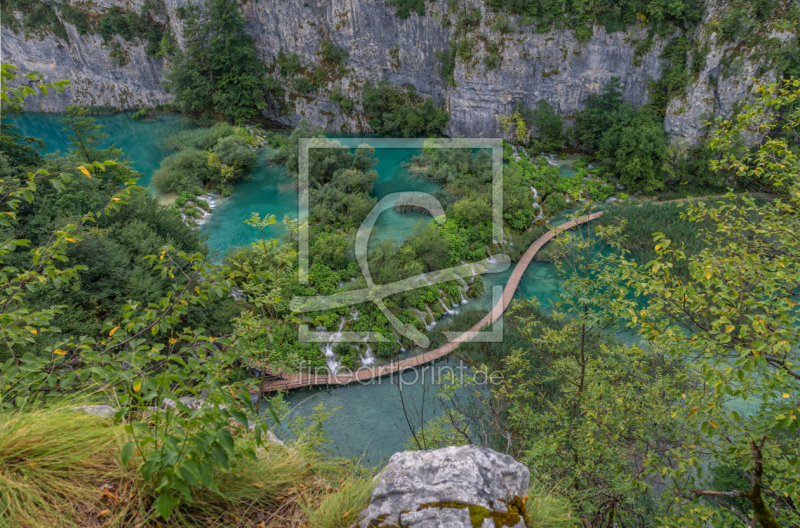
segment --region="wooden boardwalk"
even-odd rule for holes
[[[469,330],[463,333],[452,341],[436,349],[396,362],[351,373],[315,375],[307,373],[284,374],[281,378],[265,382],[261,388],[262,392],[270,392],[318,386],[343,385],[358,381],[365,381],[379,377],[387,376],[437,360],[452,352],[462,343],[471,340],[481,329],[497,320],[509,306],[525,271],[536,254],[544,245],[560,232],[599,218],[604,213],[600,211],[567,222],[551,230],[532,243],[517,264],[506,285],[501,299],[490,312]]]

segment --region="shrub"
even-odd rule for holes
[[[282,47],[278,53],[277,63],[280,69],[280,75],[284,77],[291,76],[297,74],[302,67],[302,63],[298,54],[294,52],[287,56]]]
[[[320,45],[320,54],[324,60],[332,63],[341,64],[349,57],[349,53],[343,48],[337,46],[331,41],[327,40],[323,40]]]
[[[205,181],[212,180],[220,170],[209,165],[207,153],[192,149],[185,149],[162,160],[160,167],[153,175],[152,184],[160,193],[178,192],[184,190],[190,190],[202,186]]]
[[[240,179],[243,174],[255,166],[257,156],[255,152],[250,148],[245,140],[237,136],[229,136],[223,138],[218,141],[213,150],[222,164],[233,167],[237,177],[236,179]]]
[[[375,84],[370,81],[365,85],[362,95],[362,102],[365,113],[369,115],[369,125],[377,134],[402,134],[406,137],[422,133],[437,134],[441,132],[447,124],[449,116],[446,110],[435,108],[431,99],[424,99],[417,95],[413,85],[407,88],[395,86],[385,81]]]
[[[424,0],[387,0],[387,5],[391,5],[395,7],[395,14],[400,18],[405,18],[409,17],[411,12],[415,12],[420,16],[424,16],[425,13],[424,8]]]
[[[566,203],[563,197],[558,193],[552,193],[547,196],[542,205],[542,208],[545,215],[551,217],[556,215],[562,211],[566,207]]]
[[[316,88],[312,81],[305,77],[300,77],[294,80],[294,87],[297,92],[301,94],[307,94],[313,92]]]
[[[209,128],[202,128],[180,131],[167,138],[166,141],[168,147],[177,150],[189,149],[200,150],[207,150],[211,148],[221,139],[235,134],[234,128],[226,123],[217,123]]]

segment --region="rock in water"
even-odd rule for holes
[[[408,451],[393,455],[384,471],[379,477],[369,505],[360,515],[359,527],[460,528],[525,528],[525,500],[530,478],[528,469],[511,457],[485,448],[470,445],[461,447],[450,447],[427,451]]]

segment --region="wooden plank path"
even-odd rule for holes
[[[538,251],[557,234],[576,226],[599,218],[604,213],[601,211],[571,220],[549,231],[531,244],[517,264],[506,285],[501,299],[490,312],[469,330],[461,334],[457,338],[438,348],[400,361],[376,367],[340,374],[322,374],[298,373],[284,374],[281,378],[265,382],[261,388],[262,392],[271,392],[318,386],[343,385],[358,381],[366,381],[370,379],[387,376],[437,360],[454,351],[461,343],[469,341],[483,328],[493,323],[500,318],[510,304],[524,273]]]

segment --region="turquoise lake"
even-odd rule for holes
[[[327,390],[297,391],[286,398],[294,408],[289,417],[310,415],[314,406],[323,401],[328,409],[339,408],[325,426],[338,453],[350,457],[362,457],[365,463],[378,464],[386,457],[403,449],[408,436],[400,427],[407,428],[399,403],[397,386],[386,380],[377,380],[369,385],[355,385]],[[296,191],[290,189],[290,178],[284,167],[270,165],[266,160],[270,149],[259,151],[258,163],[250,180],[237,184],[229,198],[220,200],[212,215],[202,227],[212,259],[219,260],[230,248],[255,242],[257,231],[243,223],[254,211],[263,216],[274,213],[279,222],[286,216],[298,217],[298,199]],[[150,121],[133,121],[130,113],[120,113],[110,116],[94,116],[109,135],[107,144],[117,144],[135,164],[135,169],[145,174],[139,183],[146,187],[161,160],[174,152],[164,147],[164,140],[170,133],[193,126],[188,119],[176,114],[161,115]],[[420,153],[420,148],[376,149],[378,178],[373,195],[379,199],[391,193],[409,191],[431,192],[438,187],[434,183],[408,177],[401,163]],[[21,127],[23,134],[45,139],[48,152],[66,151],[68,142],[58,115],[26,113],[8,121]],[[528,267],[515,297],[526,300],[534,296],[546,305],[560,289],[560,282],[554,265],[535,262]],[[431,219],[423,213],[401,214],[392,210],[382,213],[372,238],[404,238],[418,222]],[[491,304],[491,285],[504,285],[511,273],[510,269],[505,272],[485,275],[487,294],[459,308],[462,310],[487,310]],[[420,382],[404,387],[406,403],[421,406],[424,385]],[[425,407],[425,420],[434,417],[433,395],[436,384],[429,384]],[[349,135],[341,139],[343,144],[353,146],[374,136]],[[450,359],[437,365],[453,365]],[[413,379],[414,372],[405,375]]]

